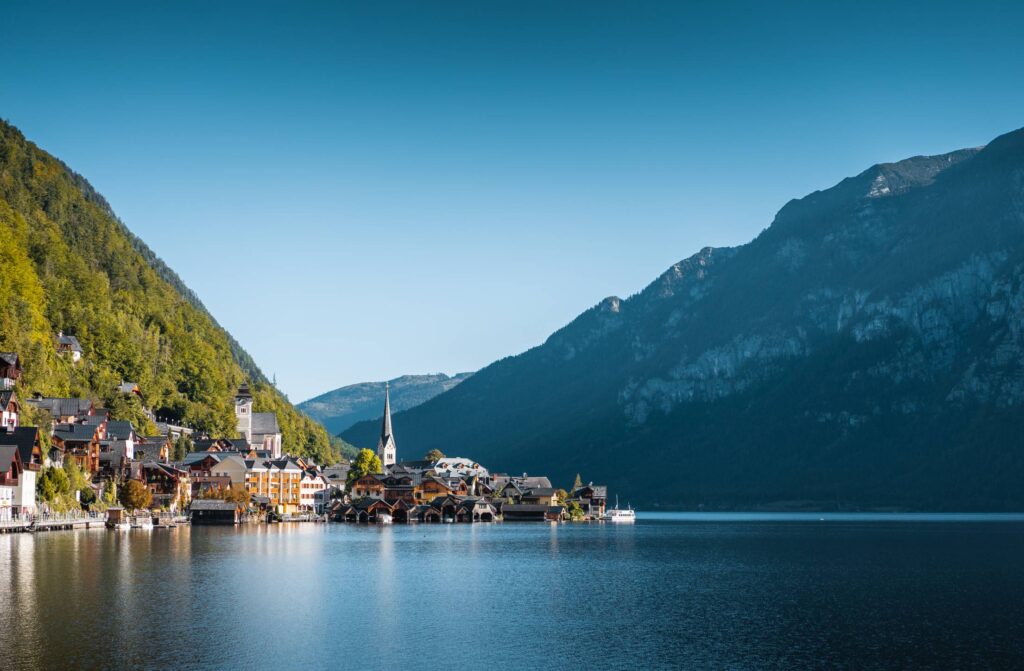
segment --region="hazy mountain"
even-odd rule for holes
[[[454,389],[394,418],[399,454],[418,454],[435,447],[473,456],[496,469],[547,471],[563,486],[577,470],[640,504],[689,507],[895,506],[937,509],[1024,510],[1024,130],[999,137],[986,147],[878,165],[831,188],[785,204],[769,228],[748,244],[730,249],[706,249],[677,264],[628,301],[608,297],[532,350],[494,363]],[[375,426],[360,423],[342,435],[359,446],[372,444]]]
[[[364,382],[335,389],[298,404],[298,408],[321,423],[332,433],[340,433],[358,422],[382,417],[385,382]],[[405,375],[389,381],[392,411],[396,412],[413,408],[454,387],[472,375],[472,373],[461,373],[451,376],[440,373],[423,375]]]
[[[332,440],[320,425],[299,412],[269,384],[252,359],[210,314],[180,278],[118,220],[105,200],[79,175],[29,141],[14,127],[0,120],[0,351],[18,351],[25,372],[18,393],[87,396],[109,404],[120,399],[115,387],[124,379],[138,383],[150,407],[159,413],[219,435],[235,435],[233,395],[244,379],[251,380],[257,410],[277,412],[286,450],[327,460],[333,456]],[[59,331],[78,337],[83,350],[83,360],[77,364],[56,354],[53,340]],[[146,418],[139,407],[121,408],[145,431]]]

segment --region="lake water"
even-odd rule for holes
[[[384,669],[463,668],[470,669],[851,668],[983,668],[1024,666],[1024,516],[906,516],[676,515],[644,515],[634,526],[517,524],[369,527],[306,524],[118,532],[104,530],[0,535],[0,669]]]

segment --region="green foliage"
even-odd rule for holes
[[[565,503],[569,498],[569,494],[563,489],[556,489],[555,492],[554,501],[556,505]]]
[[[585,515],[583,508],[578,501],[569,501],[566,505],[566,514],[570,520],[576,521],[584,519]]]
[[[372,451],[368,449],[361,449],[353,461],[347,476],[347,486],[360,478],[368,474],[372,474],[381,473],[383,469],[380,458]]]
[[[48,503],[54,503],[60,497],[69,495],[72,491],[70,481],[63,467],[45,467],[37,480],[37,494],[39,499]]]
[[[90,489],[88,473],[82,470],[76,460],[67,454],[64,461],[64,465],[63,469],[66,474],[68,480],[71,493],[84,491]]]
[[[424,459],[427,461],[435,462],[441,459],[445,458],[445,454],[438,449],[432,449],[425,455]]]
[[[114,506],[118,501],[117,483],[113,480],[109,480],[105,484],[102,496],[103,503],[108,506]]]
[[[81,177],[25,139],[14,127],[0,120],[0,297],[0,350],[18,351],[23,363],[22,390],[50,395],[89,397],[111,408],[113,418],[131,420],[142,434],[153,432],[137,397],[118,394],[115,387],[124,379],[137,382],[154,411],[215,435],[235,435],[232,397],[239,384],[248,377],[254,390],[256,411],[277,412],[285,450],[330,464],[337,459],[341,446],[333,446],[324,428],[296,410],[267,381],[251,359],[213,319],[178,277],[117,219],[101,196]],[[54,337],[59,330],[77,337],[83,347],[83,360],[77,363],[55,351]]]
[[[133,510],[148,507],[152,501],[152,494],[148,488],[141,482],[137,480],[129,480],[121,490],[119,499],[121,503],[126,509]]]
[[[183,461],[188,453],[192,450],[194,446],[190,438],[182,433],[174,443],[172,456],[172,460],[178,462]]]

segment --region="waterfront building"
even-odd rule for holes
[[[15,445],[0,444],[0,522],[9,521],[16,517],[15,502],[23,471],[23,466],[19,450]]]

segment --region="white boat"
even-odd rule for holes
[[[379,513],[376,517],[376,524],[383,525],[392,524],[393,520],[392,515],[388,513]]]
[[[130,523],[126,521],[122,522],[118,522],[108,521],[106,524],[107,528],[114,530],[123,531],[128,531],[131,527]]]
[[[621,509],[619,506],[618,497],[616,497],[616,503],[615,507],[607,510],[601,519],[605,521],[616,522],[634,522],[636,518],[634,510],[629,506],[625,509]]]

